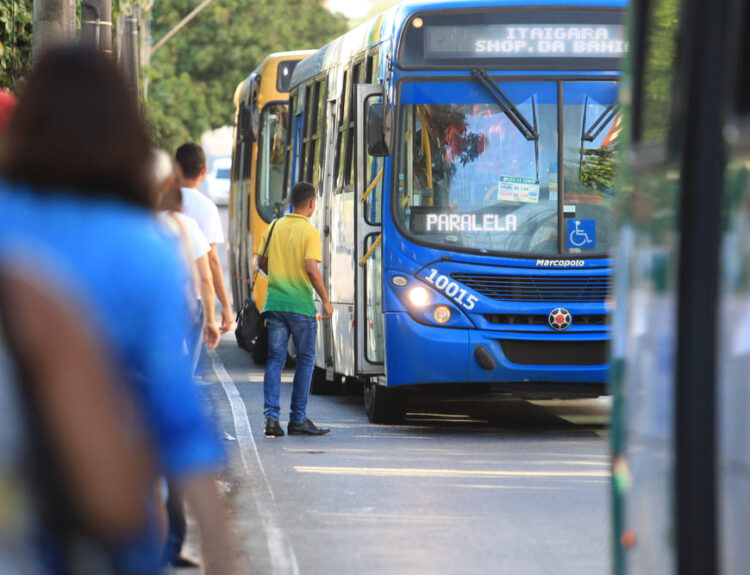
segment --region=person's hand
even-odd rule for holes
[[[323,305],[325,313],[321,318],[321,319],[326,320],[330,319],[332,317],[333,311],[334,311],[331,303],[329,302],[324,302]]]
[[[215,349],[218,345],[220,341],[221,337],[221,333],[219,329],[215,323],[210,323],[206,322],[204,325],[204,340],[209,350]]]
[[[219,329],[222,334],[227,332],[233,328],[234,322],[232,313],[231,309],[227,306],[228,307],[222,307],[221,318],[221,324]]]

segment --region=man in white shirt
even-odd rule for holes
[[[208,241],[210,245],[209,262],[212,274],[214,289],[222,307],[220,329],[221,333],[225,333],[231,329],[233,324],[233,314],[224,282],[222,266],[218,254],[217,245],[225,242],[218,208],[213,201],[198,191],[199,185],[205,177],[207,169],[205,152],[199,144],[190,142],[180,146],[176,153],[176,160],[181,176],[181,181],[183,200],[183,213],[195,220]]]

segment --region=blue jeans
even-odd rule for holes
[[[190,332],[189,351],[192,369],[192,373],[195,374],[203,347],[203,336],[204,310],[203,305],[201,300],[197,300],[197,306]]]
[[[270,311],[264,314],[268,331],[268,359],[264,377],[264,414],[266,418],[279,419],[280,411],[281,372],[286,361],[289,336],[291,335],[297,351],[296,366],[293,382],[289,422],[301,423],[307,420],[306,407],[314,363],[317,322],[315,318],[291,312]]]

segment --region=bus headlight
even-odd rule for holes
[[[417,286],[419,287],[415,287],[410,291],[408,296],[410,303],[416,307],[422,307],[426,306],[429,302],[430,297],[428,291],[423,287]]]
[[[451,311],[447,306],[441,305],[435,308],[433,312],[433,317],[436,322],[440,324],[444,324],[448,322],[451,317]]]

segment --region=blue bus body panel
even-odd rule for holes
[[[386,334],[393,334],[393,338],[386,336],[386,378],[388,386],[395,386],[431,383],[462,383],[468,381],[469,330],[435,328],[421,325],[416,322],[406,313],[386,313],[384,317]]]
[[[521,365],[510,362],[504,354],[499,339],[519,340],[525,337],[512,333],[497,333],[482,331],[425,326],[415,322],[406,312],[385,314],[386,344],[386,378],[388,386],[452,383],[493,383],[548,382],[601,384],[608,380],[609,364],[589,366],[567,366]],[[473,350],[479,344],[484,345],[490,352],[497,366],[492,370],[483,369],[473,358]],[[592,341],[590,336],[575,336],[571,334],[564,341]],[[598,341],[607,341],[609,336],[599,336]],[[535,342],[539,337],[528,337]]]

